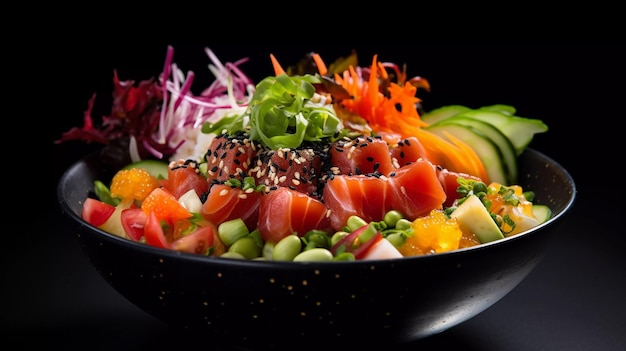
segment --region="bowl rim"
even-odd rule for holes
[[[328,267],[329,265],[357,267],[361,267],[384,263],[394,265],[405,262],[435,260],[445,257],[458,255],[487,250],[494,247],[504,245],[527,237],[547,226],[550,226],[559,221],[572,209],[577,197],[577,189],[576,184],[572,176],[563,166],[547,155],[532,148],[528,147],[524,152],[540,158],[558,168],[567,183],[571,185],[571,194],[560,211],[556,213],[547,221],[531,229],[513,236],[482,244],[441,253],[397,258],[366,260],[322,262],[304,262],[282,261],[237,259],[215,256],[207,256],[151,246],[144,243],[133,241],[107,232],[88,223],[82,219],[80,215],[74,212],[65,197],[64,187],[73,171],[78,168],[85,162],[100,155],[101,150],[93,152],[72,163],[64,172],[57,183],[57,200],[61,209],[61,215],[70,219],[80,232],[85,228],[106,240],[123,246],[130,249],[139,250],[147,253],[159,255],[165,258],[174,258],[209,263],[235,265],[245,267],[270,267],[274,269],[287,268],[299,268],[309,269],[317,267]]]

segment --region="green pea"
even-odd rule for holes
[[[404,217],[401,212],[394,210],[392,210],[387,212],[384,216],[383,220],[390,228],[394,228],[399,220],[404,218]]]
[[[404,218],[397,221],[395,228],[401,230],[407,230],[411,228],[412,222]]]
[[[289,235],[279,241],[274,247],[272,254],[272,260],[279,261],[292,261],[302,250],[302,241],[298,236],[294,234],[295,235]]]
[[[302,252],[295,256],[293,260],[295,262],[328,262],[333,261],[333,256],[331,252],[327,249],[323,248],[313,248]]]
[[[244,257],[248,259],[252,259],[260,256],[261,252],[261,248],[257,244],[255,240],[251,237],[245,237],[240,239],[235,242],[229,247],[228,252],[234,252],[238,253]]]

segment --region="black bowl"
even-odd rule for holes
[[[576,195],[575,183],[568,172],[552,159],[532,149],[527,149],[520,157],[520,185],[536,193],[535,202],[548,205],[554,213],[551,220],[525,233],[491,243],[447,253],[390,260],[318,263],[255,261],[200,256],[161,249],[123,239],[100,230],[84,222],[80,216],[83,201],[92,190],[94,180],[110,179],[114,170],[104,164],[97,153],[70,166],[58,184],[58,198],[63,212],[76,226],[78,240],[86,256],[105,280],[130,301],[153,316],[189,332],[198,332],[212,344],[222,344],[237,348],[261,349],[266,347],[298,349],[340,346],[370,346],[377,343],[402,344],[441,332],[475,316],[491,306],[513,289],[539,262],[546,248],[556,236],[559,226],[573,205]]]

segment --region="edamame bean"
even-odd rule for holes
[[[272,260],[277,261],[292,261],[302,250],[302,244],[301,240],[298,236],[294,234],[295,235],[289,235],[280,240],[274,247],[272,254]]]
[[[349,233],[344,231],[339,231],[332,235],[331,240],[331,247],[333,246],[342,239],[348,235],[349,235]]]
[[[303,240],[306,244],[305,250],[316,248],[323,248],[330,249],[330,236],[325,231],[317,230],[312,230],[307,232],[303,238]]]
[[[333,256],[331,252],[327,249],[323,248],[313,248],[302,252],[295,256],[293,260],[295,262],[328,262],[333,261]]]
[[[245,259],[245,257],[239,253],[235,252],[225,252],[219,256],[223,258],[236,259]]]
[[[261,252],[261,247],[258,246],[255,240],[251,237],[245,237],[240,239],[235,242],[229,247],[228,252],[233,252],[237,253],[241,255],[247,259],[252,259],[260,256]]]
[[[274,249],[276,243],[268,241],[264,243],[262,250],[262,255],[265,259],[270,260],[272,260],[272,253]]]
[[[338,255],[333,258],[333,261],[355,261],[356,259],[353,253],[349,252],[344,252]]]
[[[406,235],[400,232],[394,232],[387,235],[386,238],[394,247],[398,248],[402,246],[406,240]]]
[[[368,224],[368,222],[361,218],[355,215],[353,215],[348,218],[346,225],[346,226],[348,230],[346,231],[351,232],[363,226]]]

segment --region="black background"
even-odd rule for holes
[[[509,42],[481,41],[425,42],[416,38],[414,43],[400,45],[346,44],[333,46],[316,44],[327,40],[309,40],[299,45],[217,44],[208,39],[189,42],[165,39],[148,43],[139,39],[120,42],[102,40],[58,41],[55,51],[55,66],[38,86],[41,94],[50,94],[54,99],[45,113],[51,125],[45,127],[44,158],[50,159],[48,150],[52,150],[52,165],[42,173],[44,202],[41,213],[24,209],[25,220],[12,224],[2,256],[2,338],[26,348],[41,342],[64,349],[134,349],[165,349],[174,346],[190,346],[167,327],[135,307],[109,287],[85,259],[57,205],[56,185],[61,174],[70,164],[98,147],[75,142],[57,145],[52,142],[72,126],[82,125],[83,112],[91,95],[97,93],[96,112],[106,113],[111,92],[113,72],[116,68],[121,79],[143,80],[158,75],[162,70],[167,44],[175,47],[174,60],[183,71],[193,70],[197,75],[195,90],[212,82],[204,47],[210,47],[223,62],[231,62],[247,56],[251,59],[241,67],[257,81],[272,72],[268,54],[272,53],[285,65],[294,63],[308,51],[317,51],[327,62],[356,50],[362,63],[368,66],[374,53],[380,60],[408,64],[408,75],[428,78],[432,89],[418,94],[427,110],[449,104],[459,104],[475,107],[499,103],[513,105],[520,116],[542,119],[550,128],[549,133],[537,135],[531,145],[559,162],[570,172],[577,184],[578,192],[576,203],[553,246],[549,248],[541,263],[519,286],[484,313],[439,335],[408,345],[405,349],[526,350],[619,350],[626,348],[626,303],[626,241],[623,227],[624,195],[622,164],[625,160],[622,121],[624,117],[624,45],[620,42],[564,41]]]

